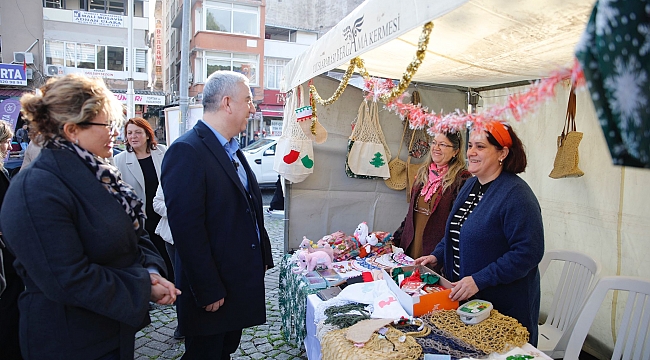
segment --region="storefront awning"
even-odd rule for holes
[[[26,90],[16,89],[10,89],[0,88],[0,100],[4,100],[8,98],[16,97],[18,98],[22,96],[25,91]]]
[[[264,117],[278,117],[282,118],[284,113],[284,107],[280,105],[279,105],[260,104],[259,107]]]

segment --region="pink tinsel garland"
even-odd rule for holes
[[[487,108],[480,113],[472,114],[457,109],[453,112],[446,114],[434,114],[420,104],[416,105],[402,102],[407,95],[403,94],[394,100],[385,104],[385,108],[399,115],[401,119],[408,118],[411,128],[418,129],[426,128],[430,135],[439,132],[457,131],[470,126],[474,128],[483,128],[486,122],[497,119],[503,121],[508,111],[517,121],[521,121],[526,115],[536,110],[542,102],[555,96],[555,85],[566,79],[570,79],[576,88],[584,86],[585,82],[584,75],[578,62],[576,59],[572,68],[557,70],[548,77],[534,82],[527,90],[521,93],[509,95],[505,105],[495,105]],[[369,78],[365,80],[366,99],[376,101],[382,96],[388,95],[394,86],[393,82],[388,79]]]

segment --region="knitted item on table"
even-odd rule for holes
[[[452,336],[437,328],[431,326],[425,323],[425,327],[430,331],[425,335],[419,337],[415,335],[415,339],[423,349],[423,353],[428,354],[449,354],[453,359],[470,358],[485,358],[488,354],[483,352],[468,344]],[[403,327],[398,328],[408,334],[411,332],[417,331],[417,326],[413,325],[406,325]]]
[[[350,304],[339,306],[333,306],[326,309],[325,314],[327,317],[325,324],[333,325],[342,328],[346,328],[355,324],[362,320],[369,319],[371,313],[366,310],[366,304],[356,303],[350,303]]]
[[[322,355],[322,360],[359,360],[374,359],[393,360],[402,359],[404,360],[419,359],[422,353],[422,348],[418,344],[413,337],[404,335],[400,330],[389,327],[383,337],[376,333],[365,343],[363,347],[358,347],[344,337],[348,329],[333,330],[324,335],[321,341]]]
[[[455,310],[444,310],[432,312],[421,317],[431,326],[445,331],[450,336],[455,337],[467,343],[488,354],[495,352],[502,353],[514,347],[522,346],[528,342],[529,336],[529,332],[514,318],[500,314],[497,310],[492,310],[490,316],[486,319],[479,323],[474,325],[467,325],[462,322]]]

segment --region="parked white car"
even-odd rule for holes
[[[272,136],[259,139],[242,150],[260,186],[273,186],[277,180],[278,173],[273,170],[277,140],[280,138],[276,136]]]

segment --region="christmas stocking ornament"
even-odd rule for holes
[[[291,150],[288,154],[283,157],[283,161],[288,164],[292,164],[293,163],[298,159],[300,152],[299,152],[295,150]]]

